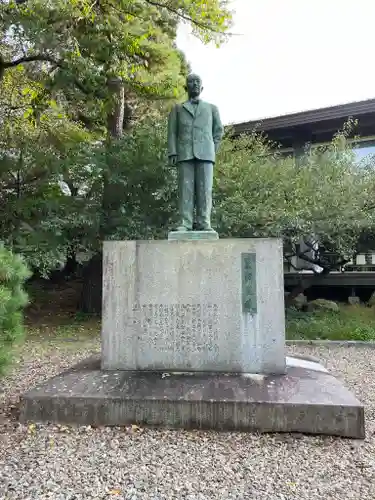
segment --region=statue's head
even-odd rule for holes
[[[203,89],[202,83],[202,79],[197,75],[193,73],[192,73],[187,76],[186,83],[186,90],[188,94],[189,98],[194,98],[198,97],[201,93]]]

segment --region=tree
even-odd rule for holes
[[[22,65],[10,71],[4,76],[0,98],[1,113],[0,118],[1,129],[0,140],[0,240],[13,250],[24,255],[31,267],[45,272],[63,262],[66,257],[66,242],[64,238],[64,229],[68,226],[72,211],[79,213],[73,219],[77,225],[80,218],[80,206],[75,206],[75,200],[65,203],[66,197],[61,188],[62,181],[85,183],[89,183],[88,174],[85,168],[90,160],[89,150],[91,137],[79,124],[72,122],[56,102],[51,102],[48,108],[38,106],[38,99],[44,87],[36,80],[31,81]]]
[[[102,259],[101,248],[103,239],[146,239],[165,238],[169,224],[174,221],[176,193],[176,171],[168,166],[166,146],[166,125],[164,121],[155,122],[151,120],[137,124],[123,136],[107,144],[103,144],[101,150],[96,152],[95,158],[97,170],[104,172],[103,178],[105,183],[103,203],[99,209],[100,217],[98,228],[99,237],[94,239],[90,248],[94,255],[84,272],[84,286],[80,307],[83,312],[98,314],[101,310]],[[102,187],[97,186],[101,193]]]
[[[227,28],[230,15],[225,7],[226,1],[210,0],[205,7],[197,0],[185,1],[183,7],[179,6],[180,2],[155,2],[147,0],[123,0],[117,3],[110,0],[61,0],[51,3],[44,0],[19,0],[0,3],[0,83],[8,71],[21,66],[27,68],[29,78],[36,80],[42,85],[36,100],[39,107],[49,108],[51,102],[58,102],[73,121],[84,124],[87,129],[103,135],[108,133],[108,115],[113,113],[112,93],[107,89],[113,79],[120,78],[123,83],[124,94],[123,125],[125,129],[133,122],[145,117],[145,106],[155,111],[164,109],[166,100],[174,100],[182,95],[185,77],[189,68],[184,56],[175,44],[178,20],[185,19],[195,23],[196,32],[204,38],[218,40]]]
[[[27,305],[28,299],[26,294],[23,289],[24,282],[30,275],[28,268],[20,257],[21,256],[14,255],[0,245],[0,299],[1,303],[0,314],[0,375],[3,374],[6,367],[10,360],[11,351],[15,344],[21,340],[23,335],[22,309]]]
[[[221,43],[230,25],[231,17],[226,0],[189,0],[182,2],[175,0],[122,0],[118,2],[111,0],[58,0],[52,3],[42,0],[12,0],[0,4],[0,82],[4,83],[9,75],[20,70],[30,82],[31,98],[20,120],[29,119],[35,126],[23,139],[18,134],[16,144],[18,159],[22,158],[23,169],[32,173],[36,165],[43,166],[43,176],[39,176],[36,185],[40,191],[33,188],[30,192],[36,201],[35,205],[42,204],[44,210],[35,210],[32,201],[30,207],[34,215],[42,212],[44,219],[36,221],[31,217],[26,236],[21,223],[17,231],[10,231],[13,248],[33,248],[29,241],[42,236],[40,241],[51,247],[52,257],[46,264],[47,269],[67,251],[69,262],[74,264],[76,250],[81,246],[93,247],[92,241],[112,237],[119,232],[116,214],[134,210],[131,206],[124,207],[119,192],[128,200],[113,162],[113,152],[130,143],[121,139],[124,130],[131,137],[131,125],[152,114],[158,122],[162,115],[182,94],[185,77],[189,69],[183,54],[175,47],[175,40],[178,21],[191,22],[196,34],[206,42]],[[64,130],[73,129],[66,142],[60,141],[48,126],[48,134],[56,139],[48,149],[45,134],[40,135],[41,117],[51,116],[51,109],[64,116]],[[19,171],[6,142],[3,151],[8,160],[7,175]],[[92,140],[70,141],[83,127],[89,132]],[[71,195],[63,194],[57,185],[63,179]],[[86,206],[91,208],[87,219],[78,211]],[[15,114],[6,120],[14,130]],[[82,182],[87,194],[81,196],[78,191],[83,187],[77,181]],[[8,199],[16,199],[14,192],[6,191]],[[136,165],[127,165],[122,167],[126,173]],[[100,254],[96,254],[91,263],[94,267]],[[22,202],[23,210],[26,206],[24,188]],[[83,234],[88,228],[91,239]],[[49,222],[45,222],[46,210]],[[20,220],[18,210],[16,220]]]
[[[65,263],[71,273],[77,268],[77,253],[89,255],[100,253],[103,238],[150,238],[162,233],[172,213],[171,202],[175,196],[172,180],[175,173],[167,167],[165,143],[165,123],[144,120],[127,132],[126,137],[120,135],[113,140],[92,142],[92,137],[65,117],[57,106],[53,113],[50,109],[39,115],[38,124],[29,114],[33,89],[26,86],[31,82],[24,81],[24,70],[19,67],[6,74],[9,84],[5,87],[12,95],[7,96],[6,103],[17,102],[17,110],[11,110],[12,115],[3,115],[3,134],[0,141],[0,163],[1,207],[0,238],[10,248],[23,255],[33,269],[46,273]],[[109,197],[103,205],[103,194]],[[24,88],[30,88],[26,94]],[[115,122],[113,132],[117,130]]]
[[[111,0],[58,0],[52,3],[42,0],[1,2],[0,30],[3,34],[0,49],[0,81],[8,69],[23,64],[29,64],[44,68],[46,81],[61,88],[78,88],[83,95],[103,99],[106,95],[105,87],[109,78],[122,77],[128,93],[176,97],[181,87],[181,75],[179,71],[171,71],[172,67],[181,68],[181,55],[174,43],[178,21],[183,20],[191,22],[197,35],[207,42],[212,40],[219,44],[230,24],[231,17],[226,0],[190,0],[182,2],[177,0],[123,0],[115,2]]]
[[[369,200],[373,199],[375,177],[373,168],[362,168],[357,165],[347,141],[349,130],[345,129],[338,133],[330,145],[310,151],[297,161],[292,157],[284,157],[265,138],[255,135],[242,137],[238,140],[225,139],[216,165],[215,212],[218,231],[227,237],[278,237],[283,239],[286,259],[293,265],[293,257],[298,257],[307,269],[315,269],[318,280],[334,269],[339,269],[352,258],[356,252],[361,235],[374,226],[374,208]],[[293,294],[299,293],[307,284],[302,282]],[[300,244],[302,238],[307,242],[303,250]],[[314,236],[306,241],[306,234]]]

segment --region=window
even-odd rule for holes
[[[370,160],[371,156],[375,155],[375,141],[374,139],[370,141],[367,140],[362,142],[357,143],[353,149],[354,153],[355,153],[356,159],[359,163],[365,159]]]

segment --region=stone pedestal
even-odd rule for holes
[[[136,241],[104,242],[102,345],[102,370],[138,370],[281,374],[285,372],[285,351],[282,241],[276,239],[225,239],[213,241]]]
[[[365,437],[364,408],[352,394],[333,376],[318,363],[296,358],[287,358],[287,375],[254,375],[191,373],[187,374],[135,371],[100,371],[100,360],[93,358],[82,363],[42,384],[23,396],[20,411],[20,421],[46,421],[70,424],[105,426],[120,426],[132,424],[190,429],[208,429],[255,432],[291,432],[334,435],[361,439]]]
[[[132,424],[182,428],[271,432],[301,432],[363,438],[365,434],[363,405],[331,374],[319,363],[303,359],[286,357],[284,350],[284,303],[281,241],[270,239],[241,239],[237,240],[189,241],[105,242],[104,253],[102,355],[86,361],[31,390],[21,398],[20,421],[43,421],[89,425],[125,425]]]

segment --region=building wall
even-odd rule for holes
[[[367,137],[358,139],[355,141],[353,141],[353,150],[356,156],[358,162],[371,158],[372,155],[375,155],[375,136],[373,137]],[[281,148],[280,151],[282,154],[289,155],[294,155],[297,157],[301,156],[305,153],[309,146],[308,143],[303,145],[298,143],[294,148]],[[309,147],[313,148],[322,147],[320,146],[328,145],[328,143],[314,143]]]

